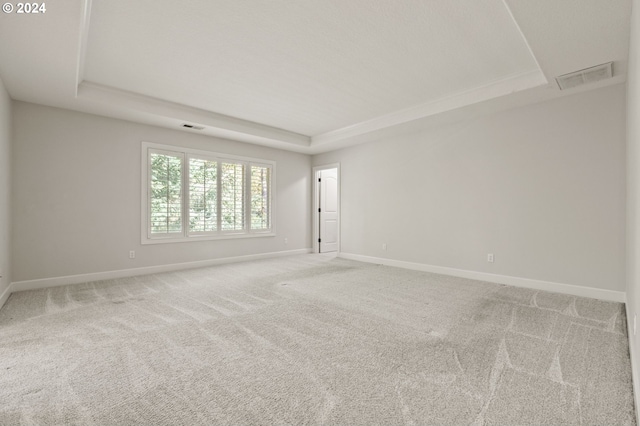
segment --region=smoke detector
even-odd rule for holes
[[[595,82],[613,77],[612,62],[603,64],[566,74],[556,77],[556,80],[561,90],[570,89],[581,85]]]
[[[186,124],[182,124],[182,127],[191,129],[196,130],[203,130],[204,128],[205,127],[194,125],[188,124],[184,123]]]

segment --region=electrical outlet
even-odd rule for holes
[[[288,238],[285,237],[284,239],[284,243],[285,245],[288,244]]]
[[[387,249],[387,245],[388,244],[384,243],[382,245],[382,250],[386,251]]]
[[[134,259],[135,257],[135,251],[131,250],[129,253],[129,257],[130,259]]]
[[[494,255],[493,253],[489,253],[488,255],[487,253],[487,262],[493,263],[494,261]]]

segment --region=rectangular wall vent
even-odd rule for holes
[[[195,125],[187,124],[186,123],[182,125],[182,127],[191,129],[196,130],[203,130],[204,128],[205,127]]]
[[[582,85],[613,77],[612,62],[603,64],[566,74],[556,77],[556,80],[561,90],[570,89]]]

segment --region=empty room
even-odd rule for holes
[[[640,0],[599,0],[192,0],[56,0],[27,3],[7,0],[0,11],[0,425],[248,424],[372,425],[638,425],[640,342],[636,332],[640,301]]]

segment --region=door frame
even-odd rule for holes
[[[330,163],[332,164],[321,165],[313,167],[312,178],[312,245],[313,253],[320,253],[320,246],[318,242],[319,236],[319,219],[318,210],[320,206],[319,201],[320,192],[318,179],[321,171],[329,169],[337,169],[337,178],[338,182],[337,195],[338,237],[338,246],[337,253],[340,253],[341,247],[341,174],[340,163]]]

